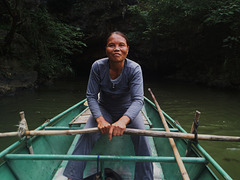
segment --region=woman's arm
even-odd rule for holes
[[[132,74],[132,76],[129,83],[130,90],[132,103],[124,114],[125,115],[129,117],[131,121],[134,120],[141,110],[144,103],[144,97],[143,82],[142,71],[140,65],[138,65],[134,70]]]
[[[101,116],[102,116],[102,113],[101,113],[98,101],[98,94],[100,90],[100,75],[99,68],[97,62],[96,62],[94,63],[93,64],[90,73],[87,89],[87,90],[86,94],[89,107],[94,118],[96,119]]]
[[[109,129],[111,125],[105,120],[101,113],[98,101],[98,94],[100,90],[100,75],[99,68],[97,62],[95,62],[92,66],[88,83],[87,92],[86,94],[88,102],[89,107],[93,116],[98,124],[98,127],[102,134],[105,134],[109,132]]]

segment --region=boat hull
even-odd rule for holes
[[[136,157],[134,154],[134,149],[129,135],[124,135],[120,137],[114,137],[112,141],[109,141],[106,135],[102,135],[98,142],[94,147],[91,155],[74,157],[71,155],[75,145],[80,135],[53,135],[49,136],[36,136],[29,139],[27,144],[26,142],[26,138],[15,143],[4,151],[0,153],[0,157],[5,160],[0,167],[1,179],[6,180],[19,179],[30,180],[32,179],[37,180],[64,179],[62,173],[69,159],[73,159],[77,160],[81,159],[88,161],[84,174],[85,177],[89,176],[97,172],[97,163],[99,163],[100,167],[99,171],[103,172],[105,168],[110,168],[119,174],[120,174],[123,179],[134,179],[135,163],[138,161],[153,161],[154,167],[154,179],[181,179],[182,177],[177,164],[171,147],[168,138],[152,137],[148,137],[152,149],[153,157]],[[185,153],[188,146],[188,141],[181,139],[174,139],[178,150],[183,160],[190,179],[218,179],[217,177],[208,166],[208,158],[202,156],[198,147],[191,144],[189,157],[185,157]],[[58,128],[68,128],[71,121],[79,115],[82,116],[87,107],[84,103],[85,99],[42,125],[35,130],[40,130],[49,127],[57,129]],[[155,106],[152,102],[145,98],[144,106],[142,111],[146,116],[148,123],[146,125],[146,129],[156,129],[163,128],[162,122]],[[171,129],[176,125],[169,116],[164,113]],[[85,124],[75,124],[70,127],[73,128],[83,128]],[[30,156],[28,146],[33,146],[34,154]],[[183,131],[182,128],[177,126],[180,132]]]

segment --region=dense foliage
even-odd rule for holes
[[[206,84],[220,86],[240,86],[240,0],[220,0],[216,1],[202,0],[145,0],[141,1],[137,0],[105,0],[99,1],[91,0],[87,1],[73,0],[48,0],[35,4],[25,0],[2,0],[1,2],[5,9],[0,9],[0,18],[4,23],[0,25],[1,34],[6,31],[4,41],[0,39],[2,44],[2,54],[10,56],[18,53],[16,39],[24,43],[31,55],[27,53],[17,57],[24,63],[38,71],[42,76],[53,77],[71,71],[74,65],[75,71],[81,71],[83,64],[90,64],[97,58],[104,56],[104,39],[109,32],[116,30],[120,30],[127,34],[130,40],[130,52],[129,57],[139,62],[142,66],[146,74],[149,72],[157,72],[157,76],[165,76],[180,79],[189,80]],[[9,5],[7,12],[6,8],[6,1]],[[86,43],[88,48],[83,49]],[[15,34],[15,41],[12,34]]]
[[[149,0],[129,7],[129,9],[135,16],[138,21],[135,25],[136,31],[139,29],[143,32],[140,34],[133,34],[134,41],[139,43],[143,42],[150,47],[146,50],[153,56],[150,60],[154,63],[149,63],[158,70],[167,69],[170,74],[178,78],[188,79],[215,85],[240,85],[240,24],[240,0],[234,0],[225,1],[193,0],[190,1],[186,0]]]
[[[0,17],[3,23],[0,27],[1,33],[3,35],[1,41],[1,63],[5,63],[12,60],[13,59],[17,59],[25,69],[29,69],[37,71],[39,74],[39,78],[48,79],[59,77],[64,75],[67,73],[72,73],[71,62],[71,56],[75,53],[82,53],[82,47],[86,45],[82,42],[83,34],[79,27],[69,25],[50,15],[44,4],[21,0],[3,0],[2,3],[1,15]],[[11,62],[6,63],[10,64]]]
[[[38,10],[38,12],[30,13],[31,18],[29,23],[24,25],[26,26],[22,30],[26,33],[27,31],[28,36],[26,36],[27,41],[31,44],[32,48],[35,49],[38,55],[36,60],[33,61],[35,69],[40,72],[42,76],[46,75],[51,77],[54,76],[62,75],[69,72],[70,73],[72,72],[71,63],[71,56],[75,53],[82,53],[82,47],[86,45],[81,41],[83,34],[80,30],[81,29],[61,22],[51,17],[45,9],[42,10]]]

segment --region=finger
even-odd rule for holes
[[[122,136],[123,134],[123,132],[122,128],[119,132],[119,136]]]
[[[123,135],[126,128],[127,127],[125,127],[121,129],[121,135]]]
[[[109,139],[111,142],[112,138],[113,128],[112,125],[109,130],[109,134],[108,132],[109,136]]]
[[[111,126],[110,125],[109,123],[105,128],[105,134],[108,134]]]
[[[116,136],[117,135],[117,131],[118,127],[114,124],[112,126],[113,131],[112,129],[112,136]]]
[[[119,129],[117,135],[118,136],[122,136],[123,134],[123,133],[122,129]]]
[[[112,132],[113,136],[117,136],[118,132],[118,131],[115,127],[113,130],[113,134]]]
[[[116,136],[120,136],[124,133],[122,133],[122,129],[120,128],[119,128],[117,130]]]
[[[113,132],[114,136],[119,136],[123,135],[125,129],[123,127],[117,126],[114,128],[114,134]]]
[[[99,129],[102,134],[103,132],[101,131],[103,131],[100,125],[98,123],[98,129]]]
[[[106,134],[107,133],[106,128],[107,127],[101,126],[99,128],[102,134]]]

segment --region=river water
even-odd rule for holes
[[[185,130],[189,132],[194,118],[195,112],[197,110],[201,111],[200,124],[198,130],[198,134],[210,134],[236,136],[240,136],[240,92],[233,90],[222,90],[209,88],[198,85],[194,85],[186,83],[180,82],[162,80],[151,82],[147,80],[145,82],[145,96],[152,100],[148,91],[146,89],[150,87],[155,95],[161,108],[174,119],[178,121]],[[46,120],[51,118],[85,98],[86,87],[87,83],[87,79],[78,79],[76,80],[64,80],[55,82],[53,86],[47,87],[41,87],[35,90],[27,90],[19,92],[15,96],[0,97],[0,132],[16,131],[18,122],[20,121],[19,112],[24,111],[28,123],[29,129],[33,130],[40,125]],[[227,142],[199,141],[200,145],[220,164],[233,179],[240,179],[240,142]],[[1,151],[18,139],[16,138],[0,138],[0,150]]]

